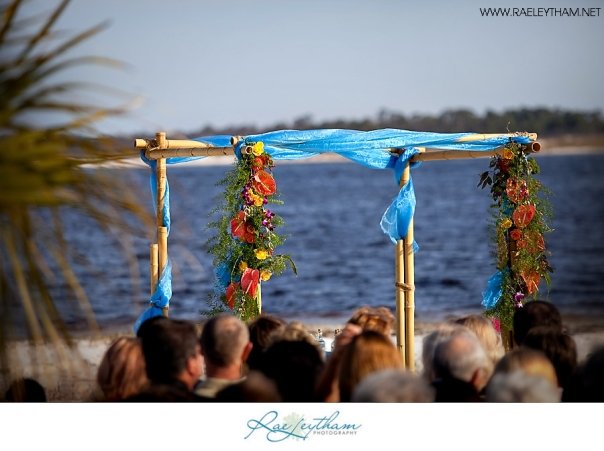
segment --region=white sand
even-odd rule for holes
[[[27,341],[12,342],[8,347],[11,369],[13,378],[20,376],[36,378],[44,386],[50,401],[90,401],[98,396],[96,385],[96,371],[104,353],[118,334],[112,334],[96,338],[80,338],[75,340],[73,349],[62,347],[56,348],[49,344],[34,346]],[[588,330],[573,332],[571,327],[571,334],[577,343],[579,362],[583,361],[595,346],[604,346],[604,329]],[[421,358],[423,338],[436,324],[426,324],[420,326],[416,335],[414,348],[415,354],[416,370],[421,372]],[[314,332],[320,327],[323,331],[327,352],[331,349],[334,329],[342,326],[340,324],[317,323],[307,324],[309,331]],[[0,386],[0,393],[4,393],[6,387]]]

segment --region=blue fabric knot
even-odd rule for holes
[[[481,303],[485,309],[491,309],[495,307],[499,301],[503,293],[503,286],[502,288],[503,278],[504,274],[498,270],[489,279],[487,283],[487,289],[483,293],[483,299]]]
[[[169,307],[170,300],[172,295],[172,281],[171,262],[169,259],[163,271],[156,288],[150,299],[150,306],[139,316],[134,325],[134,332],[136,333],[141,324],[148,319],[157,316],[162,315],[162,309]]]
[[[411,176],[408,181],[399,191],[399,192],[383,215],[380,224],[383,232],[389,236],[391,241],[396,244],[398,240],[404,239],[407,234],[409,225],[413,217],[416,204],[416,200]],[[399,185],[403,173],[410,159],[415,155],[420,152],[418,148],[412,147],[403,151],[398,157],[394,156],[390,159],[389,165],[394,171],[395,182]],[[414,240],[414,252],[419,249]],[[410,167],[415,167],[420,163],[414,163]]]

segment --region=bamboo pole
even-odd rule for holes
[[[406,368],[411,371],[415,371],[414,346],[414,336],[415,332],[414,325],[414,313],[415,309],[414,298],[414,254],[413,250],[414,234],[414,222],[412,217],[404,241],[404,272],[406,289],[405,294],[405,354]]]
[[[406,251],[405,240],[398,240],[396,246],[395,262],[396,290],[396,309],[397,331],[397,345],[406,369],[407,367],[407,357],[409,344],[407,340],[408,334],[405,309],[407,304],[407,295],[409,287],[407,281],[407,271],[406,266],[408,262],[406,258]],[[410,167],[408,162],[399,181],[401,189],[410,179]]]
[[[161,132],[163,135],[163,139],[161,145],[158,141],[157,134],[155,140],[139,139],[134,139],[134,147],[141,149],[152,149],[156,148],[167,149],[188,149],[203,148],[214,147],[210,144],[193,140],[169,140],[165,139],[165,132]]]
[[[203,148],[191,148],[169,149],[150,149],[145,152],[145,157],[150,160],[156,160],[174,157],[199,157],[222,156],[234,155],[234,149],[231,147],[205,147]]]
[[[165,158],[161,158],[157,160],[156,174],[157,182],[157,211],[156,215],[157,231],[158,255],[158,281],[166,266],[168,257],[167,242],[168,233],[163,221],[163,215],[165,203],[166,187],[167,183],[166,162]],[[156,134],[156,144],[159,149],[163,149],[166,145],[166,132],[160,132]],[[168,317],[168,308],[163,308],[163,315]]]
[[[150,290],[152,295],[155,292],[159,278],[159,263],[158,244],[154,243],[150,245]]]
[[[466,159],[491,157],[497,155],[501,155],[506,147],[501,147],[490,151],[470,151],[448,150],[442,150],[428,149],[424,152],[415,155],[411,158],[411,162],[428,161]],[[523,146],[525,151],[529,153],[537,153],[541,148],[540,142],[533,142]]]
[[[499,138],[504,137],[509,138],[528,137],[530,141],[536,141],[537,137],[537,133],[517,133],[495,134],[480,134],[476,133],[462,137],[456,140],[456,142],[472,142],[485,140],[495,138]]]
[[[397,313],[398,321],[405,325],[398,332],[401,336],[396,338],[405,344],[400,348],[403,352],[402,356],[405,363],[405,369],[414,370],[414,274],[414,260],[413,245],[414,237],[413,218],[411,218],[405,238],[397,242],[397,276]],[[410,179],[410,163],[408,163],[405,168],[401,177],[400,185],[401,189]],[[401,301],[398,297],[402,297],[404,301],[404,305],[399,305]],[[402,278],[402,284],[400,284],[398,278]]]
[[[405,338],[405,327],[404,304],[405,296],[404,287],[405,271],[403,254],[404,256],[404,245],[403,240],[398,240],[395,247],[395,272],[396,310],[395,314],[397,331],[396,329],[397,346],[405,368],[405,358],[406,352],[404,336]]]

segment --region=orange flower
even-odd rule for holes
[[[244,237],[243,235],[242,240],[247,242],[248,243],[253,243],[255,240],[255,230],[252,224],[247,224],[246,223]]]
[[[240,211],[235,218],[231,219],[231,232],[233,236],[242,240],[249,243],[253,243],[255,240],[255,230],[253,226],[246,221],[245,211]]]
[[[252,181],[252,186],[255,191],[261,195],[266,196],[274,194],[276,191],[276,183],[272,176],[267,172],[263,170],[260,170],[255,173],[253,183]]]
[[[510,232],[510,238],[515,241],[521,240],[522,238],[522,234],[521,230],[517,229],[515,229]]]
[[[537,292],[540,281],[540,276],[537,272],[533,271],[527,272],[523,270],[520,274],[526,285],[529,294],[533,294]]]
[[[261,168],[265,165],[264,160],[262,157],[255,157],[252,161],[252,165],[255,170],[256,170],[259,168]]]
[[[532,254],[537,254],[545,250],[545,244],[544,240],[543,235],[536,231],[529,231],[525,233],[526,249]]]
[[[503,151],[503,155],[502,155],[505,160],[510,160],[514,158],[514,153],[511,149],[507,148],[506,147]]]
[[[231,219],[231,232],[234,236],[243,240],[246,231],[245,224],[245,219],[246,219],[244,211],[240,211],[235,218]]]
[[[234,308],[236,297],[236,293],[240,287],[239,283],[232,282],[227,288],[226,291],[226,297],[227,305],[232,309]]]
[[[517,207],[513,213],[512,217],[515,225],[519,228],[523,228],[527,226],[532,220],[536,212],[535,206],[531,204],[522,205]]]
[[[528,188],[525,180],[512,178],[509,178],[506,183],[506,193],[509,198],[512,202],[517,204],[528,196]]]
[[[248,268],[243,272],[241,279],[241,287],[245,293],[253,297],[257,294],[256,293],[260,278],[260,271],[256,269]]]

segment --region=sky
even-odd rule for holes
[[[130,107],[128,115],[101,124],[101,131],[111,134],[150,133],[161,130],[171,133],[196,131],[207,125],[218,127],[247,124],[261,128],[308,115],[315,120],[373,118],[383,109],[406,114],[438,114],[446,109],[466,108],[480,114],[490,110],[540,106],[578,110],[604,110],[604,60],[601,47],[604,42],[604,0],[475,0],[465,1],[427,0],[420,2],[388,0],[257,0],[202,1],[198,0],[73,0],[56,28],[73,32],[107,21],[108,27],[72,53],[112,57],[125,63],[122,69],[103,68],[73,69],[62,77],[99,83],[119,92],[103,94],[104,101]],[[482,17],[479,7],[545,7],[600,8],[598,17]],[[52,2],[35,0],[30,8],[49,8]]]

